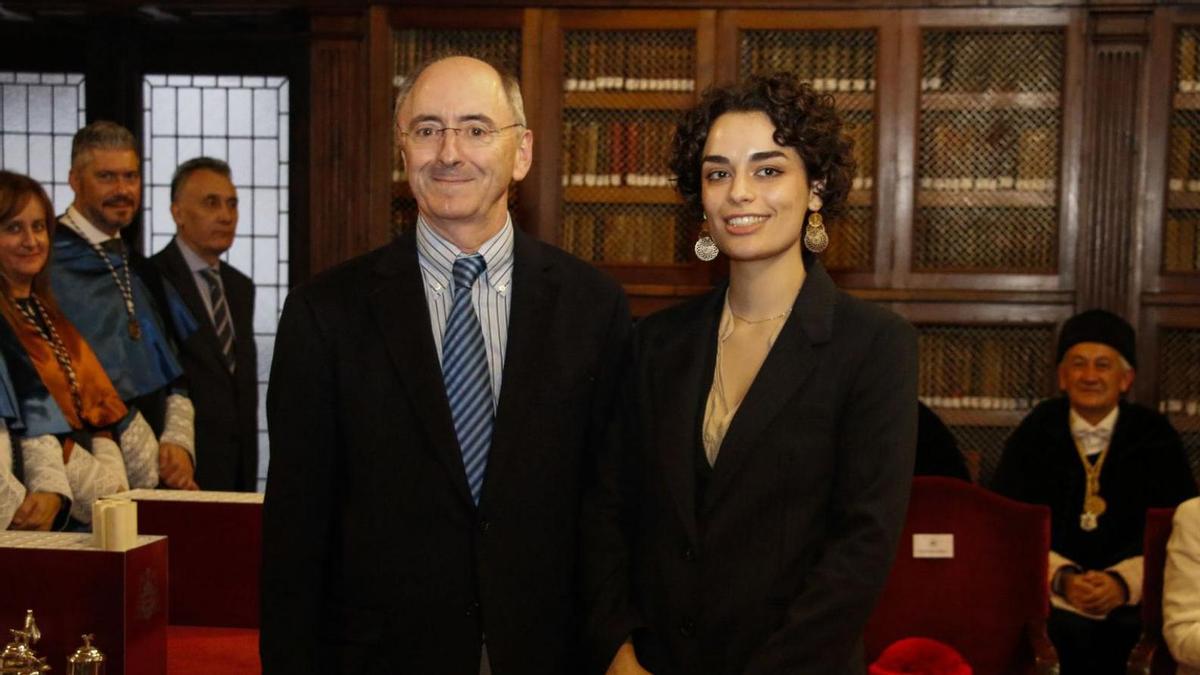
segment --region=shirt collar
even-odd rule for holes
[[[454,244],[442,236],[427,223],[421,215],[417,216],[416,241],[420,266],[426,274],[426,281],[438,292],[450,289],[454,261],[460,257],[467,257]],[[510,291],[513,263],[514,229],[510,213],[502,229],[482,244],[477,252],[484,258],[486,266],[482,279],[502,296]]]
[[[109,240],[119,238],[108,235],[92,224],[73,204],[68,207],[63,221],[89,242],[93,244],[99,245]]]
[[[1069,419],[1070,429],[1073,435],[1079,432],[1098,430],[1103,430],[1111,434],[1115,426],[1119,411],[1119,406],[1114,406],[1113,410],[1094,426],[1081,416],[1072,408],[1069,414]]]
[[[194,251],[193,251],[189,245],[177,236],[173,239],[190,270],[194,273],[201,272],[211,269],[219,272],[220,266],[220,261],[213,265],[210,265]]]

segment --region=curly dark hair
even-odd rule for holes
[[[792,73],[781,72],[766,76],[752,76],[739,83],[707,89],[697,106],[687,112],[677,125],[669,165],[676,178],[676,186],[691,216],[698,220],[703,214],[701,198],[701,161],[708,134],[714,122],[726,112],[764,112],[775,126],[774,140],[778,145],[795,148],[804,163],[810,181],[820,179],[824,181],[824,188],[818,193],[822,200],[822,214],[831,217],[839,215],[844,207],[854,171],[851,140],[842,135],[842,121],[835,109],[832,95],[816,93],[808,83],[798,81]]]

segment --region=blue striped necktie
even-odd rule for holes
[[[494,422],[493,397],[485,341],[471,298],[471,288],[486,266],[486,262],[480,254],[457,258],[453,266],[454,288],[452,306],[448,317],[443,340],[443,377],[453,422],[459,443],[468,483],[474,502],[478,505],[487,463],[487,458]]]
[[[233,329],[229,310],[217,270],[211,268],[201,269],[201,274],[209,286],[209,298],[212,311],[213,324],[226,366],[231,373],[235,371],[236,365],[236,357],[233,344],[234,338]]]

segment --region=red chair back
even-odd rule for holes
[[[1176,664],[1162,639],[1162,604],[1163,582],[1167,544],[1170,537],[1175,507],[1147,509],[1143,548],[1143,597],[1142,602],[1143,636],[1150,636],[1158,646],[1153,652],[1150,672],[1156,675],[1168,675],[1176,672]]]
[[[892,642],[909,636],[928,637],[947,643],[961,653],[977,675],[1006,675],[1024,671],[1033,660],[1026,632],[1028,624],[1046,620],[1049,604],[1046,580],[1050,537],[1049,509],[1017,502],[961,480],[937,477],[916,477],[897,558],[879,603],[868,623],[865,636],[867,662],[872,662]],[[914,534],[953,534],[953,558],[914,558]]]
[[[1144,559],[1142,615],[1144,631],[1153,629],[1156,633],[1162,626],[1162,603],[1163,581],[1167,545],[1171,532],[1175,507],[1147,509],[1143,548]]]

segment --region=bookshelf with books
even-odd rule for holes
[[[1184,282],[1200,282],[1200,57],[1200,25],[1179,25],[1174,28],[1171,71],[1171,84],[1168,144],[1166,155],[1166,206],[1162,225],[1161,248],[1158,267],[1160,274]]]
[[[780,71],[795,73],[817,91],[829,94],[844,120],[844,132],[853,143],[856,168],[847,208],[839,219],[828,221],[831,245],[822,255],[823,264],[845,284],[872,286],[884,279],[890,262],[890,233],[879,226],[879,215],[893,208],[890,176],[880,179],[878,167],[890,164],[895,141],[889,125],[879,125],[879,119],[890,120],[894,112],[894,58],[880,58],[895,53],[897,33],[893,14],[885,12],[780,12],[749,10],[735,10],[722,13],[719,23],[719,46],[732,45],[731,52],[718,55],[725,68],[720,78],[724,81]]]
[[[1144,195],[1141,200],[1145,221],[1139,269],[1140,287],[1135,287],[1139,314],[1139,367],[1135,386],[1139,401],[1158,406],[1181,434],[1195,473],[1200,477],[1200,8],[1168,7],[1155,11],[1150,35],[1148,104],[1146,108],[1147,147],[1138,170],[1144,179]]]
[[[1062,293],[1074,288],[1075,233],[1078,227],[1078,177],[1081,142],[1080,80],[1083,60],[1082,12],[1054,9],[989,12],[987,23],[972,21],[969,10],[925,10],[909,15],[902,30],[901,61],[919,64],[900,74],[903,104],[899,120],[897,170],[912,177],[897,183],[895,286],[910,288],[961,288]]]
[[[537,160],[553,174],[542,176],[547,193],[556,196],[539,205],[542,222],[558,224],[540,235],[568,251],[618,276],[630,293],[636,313],[641,314],[707,287],[712,282],[711,270],[699,264],[689,252],[698,224],[687,222],[667,164],[675,126],[681,111],[694,104],[698,92],[710,84],[714,11],[623,11],[547,10],[543,22],[543,78],[548,92],[540,121],[550,140],[537,150]]]
[[[1071,312],[1071,308],[1052,304],[1026,305],[998,302],[977,304],[971,317],[950,303],[898,303],[893,307],[918,327],[918,395],[951,429],[962,451],[977,470],[977,478],[985,479],[992,474],[1003,448],[1004,440],[1037,403],[1057,394],[1054,357],[1057,327]]]

